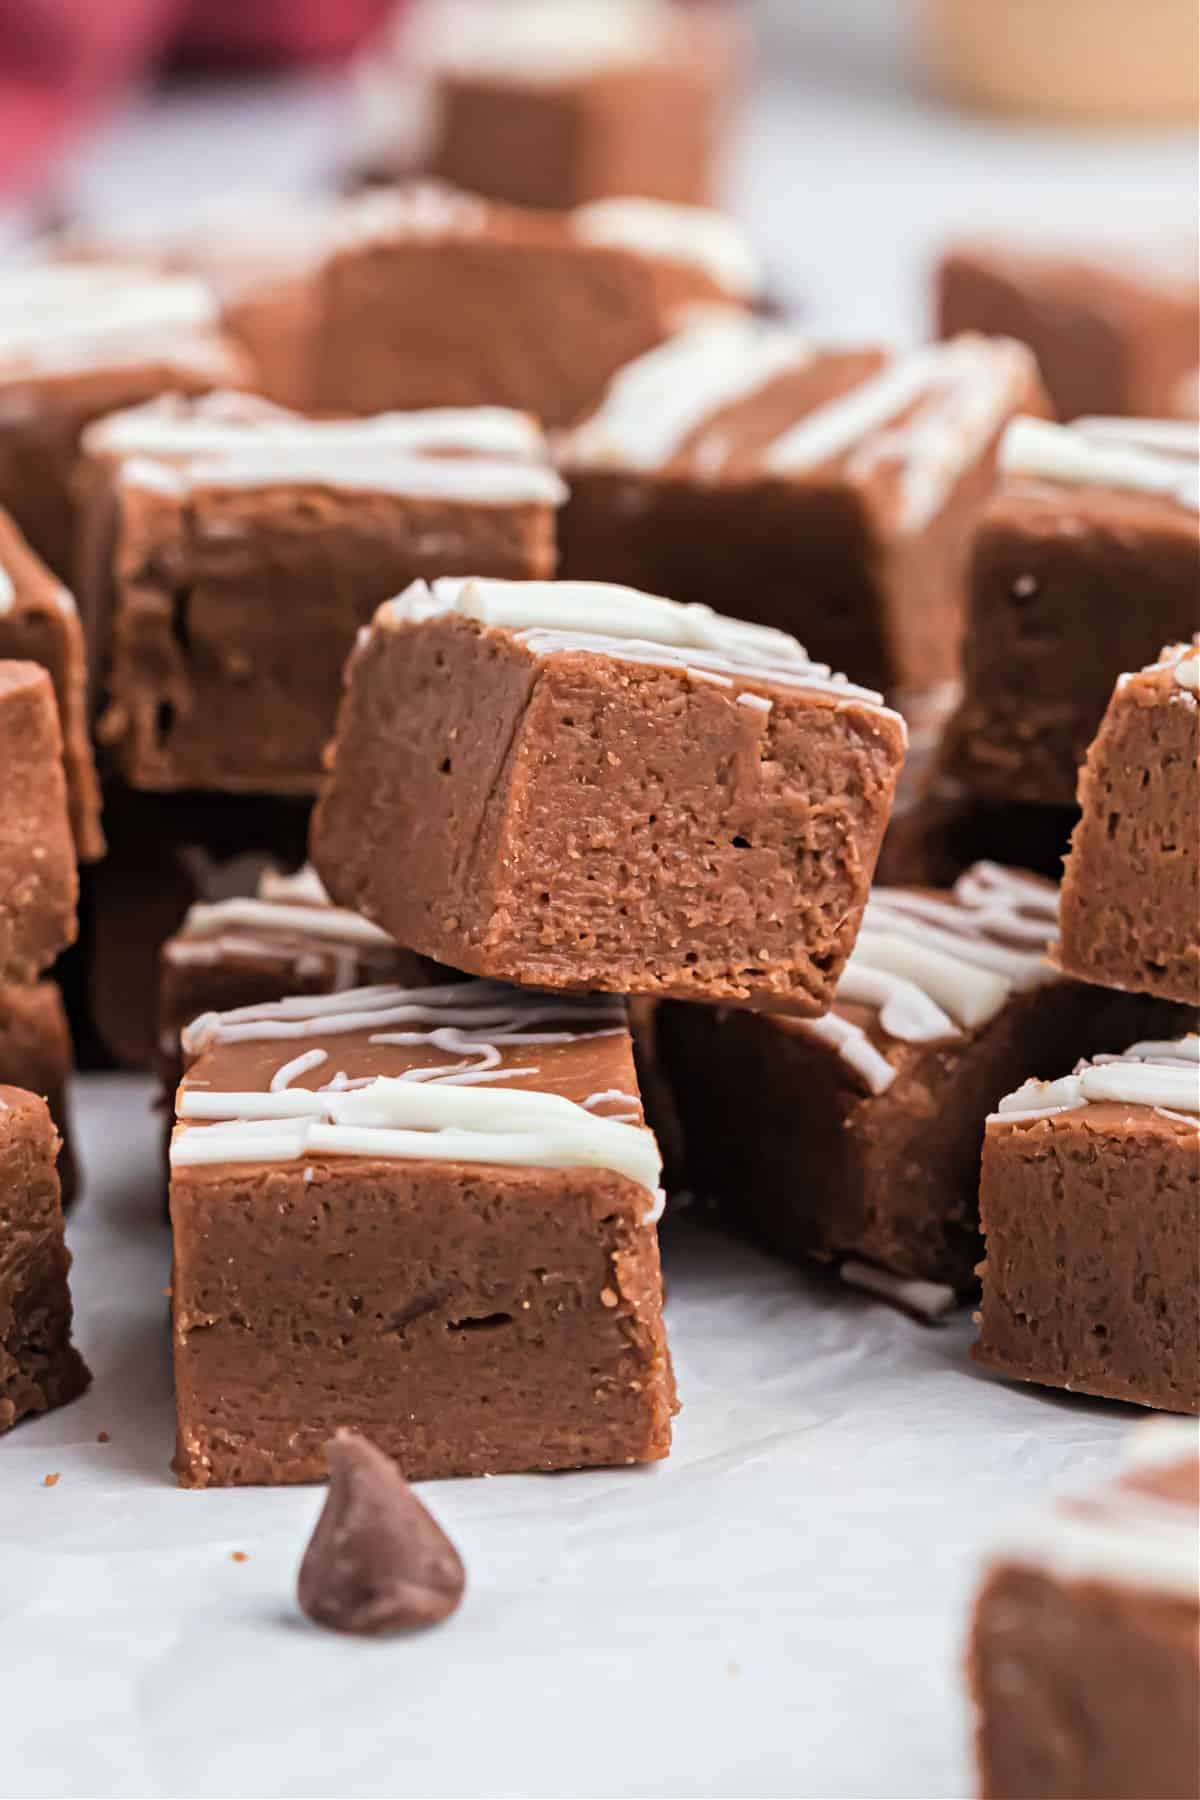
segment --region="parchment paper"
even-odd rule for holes
[[[317,1632],[294,1609],[294,1577],[321,1489],[178,1491],[168,1472],[173,1427],[166,1303],[169,1251],[154,1174],[157,1128],[143,1079],[92,1075],[79,1081],[77,1112],[89,1184],[71,1228],[79,1340],[96,1378],[83,1401],[0,1439],[0,1793],[15,1796],[535,1797],[803,1796],[821,1800],[961,1800],[972,1792],[959,1661],[970,1595],[990,1530],[1055,1484],[1101,1478],[1113,1468],[1133,1410],[1000,1384],[967,1363],[968,1316],[931,1330],[826,1280],[790,1270],[686,1216],[665,1229],[669,1324],[684,1405],[671,1460],[655,1469],[429,1484],[421,1490],[462,1549],[470,1585],[461,1613],[437,1631],[404,1641],[360,1642]]]

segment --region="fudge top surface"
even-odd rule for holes
[[[1113,418],[1081,418],[1067,425],[1021,416],[1010,423],[1000,445],[999,465],[1003,480],[992,506],[1001,507],[1007,499],[1054,504],[1092,515],[1095,508],[1111,509],[1123,500],[1127,507],[1138,505],[1149,521],[1174,514],[1193,533],[1200,504],[1200,425],[1186,421]]]
[[[196,1058],[178,1089],[172,1167],[242,1163],[291,1163],[310,1155],[552,1167],[595,1167],[625,1175],[657,1196],[661,1163],[652,1134],[644,1127],[623,1001],[542,996],[495,982],[472,979],[426,989],[377,986],[202,1015],[184,1033],[185,1050]]]
[[[561,0],[518,0],[503,7],[500,17],[492,0],[421,0],[401,13],[376,61],[391,77],[387,92],[395,109],[395,81],[459,77],[527,87],[579,83],[611,70],[647,62],[668,63],[688,50],[695,34],[682,10],[668,0]]]
[[[420,580],[377,610],[370,633],[391,633],[440,620],[455,620],[484,632],[504,632],[539,659],[581,652],[635,665],[675,669],[729,691],[732,700],[769,710],[774,701],[751,690],[750,684],[787,692],[803,692],[829,704],[858,704],[888,717],[903,731],[901,717],[884,706],[880,694],[857,686],[813,660],[788,633],[718,614],[705,605],[681,603],[614,584],[579,581],[509,581],[498,579],[443,577],[429,583]]]
[[[1126,1443],[1125,1467],[1114,1481],[1083,1495],[1062,1496],[1015,1522],[993,1546],[992,1564],[1017,1565],[1062,1581],[1098,1582],[1162,1595],[1200,1605],[1200,1420],[1159,1418],[1135,1428]]]
[[[162,946],[163,961],[177,965],[218,961],[226,957],[282,957],[290,959],[327,951],[349,952],[353,963],[364,958],[385,958],[398,952],[394,940],[378,926],[354,911],[333,906],[315,870],[309,864],[290,876],[264,871],[255,894],[191,904],[178,931]]]
[[[1108,242],[1102,231],[1092,228],[1073,237],[1057,222],[1039,226],[1030,218],[1001,238],[962,236],[948,248],[940,261],[943,275],[957,264],[978,269],[1031,292],[1062,290],[1075,308],[1080,305],[1080,293],[1101,281],[1110,304],[1113,288],[1128,288],[1134,297],[1164,293],[1197,303],[1200,299],[1195,222],[1179,215],[1153,219],[1130,235],[1129,220],[1124,217]]]
[[[561,458],[567,468],[658,472],[701,482],[795,480],[833,474],[855,485],[887,476],[894,484],[901,527],[918,531],[941,509],[963,471],[984,452],[1009,417],[1036,395],[1036,367],[1030,351],[1013,341],[970,334],[891,357],[876,348],[820,349],[790,328],[712,308],[699,308],[678,334],[617,372],[596,411],[562,441]]]
[[[1176,1040],[1138,1042],[1119,1055],[1104,1055],[1079,1063],[1072,1074],[1052,1081],[1030,1080],[1001,1100],[987,1123],[989,1132],[1056,1130],[1080,1125],[1099,1131],[1117,1132],[1151,1129],[1163,1136],[1194,1137],[1200,1130],[1200,1036],[1192,1032]]]
[[[635,196],[616,196],[587,203],[565,213],[540,212],[489,201],[442,183],[426,180],[370,190],[345,202],[328,247],[331,258],[384,247],[452,242],[483,242],[499,248],[571,251],[622,251],[640,259],[688,268],[708,278],[717,291],[733,300],[752,300],[762,285],[761,267],[744,231],[734,219],[713,209],[676,204]]]
[[[173,395],[99,419],[83,433],[84,452],[116,467],[122,486],[183,498],[200,491],[316,486],[490,505],[562,504],[568,495],[564,483],[549,467],[546,439],[532,416],[500,407],[452,408],[376,415],[362,419],[310,419],[246,394],[219,392],[194,399]]]
[[[1045,955],[1058,923],[1058,886],[1037,876],[984,861],[966,870],[951,890],[876,887],[870,893],[859,935],[838,983],[834,1009],[822,1019],[778,1021],[783,1029],[812,1036],[832,1046],[874,1096],[886,1092],[900,1072],[904,1046],[922,1046],[972,1036],[998,1014],[1014,994],[1061,978]]]
[[[159,273],[134,265],[99,263],[37,263],[6,271],[0,294],[0,378],[10,379],[80,373],[107,367],[145,365],[161,360],[204,373],[210,370],[220,379],[233,373],[231,358],[217,332],[218,308],[216,297],[206,285],[189,277]]]

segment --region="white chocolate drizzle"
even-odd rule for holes
[[[764,465],[774,476],[798,475],[846,456],[846,476],[852,480],[866,480],[879,465],[893,466],[899,472],[901,530],[920,531],[940,509],[964,469],[981,454],[1020,399],[1034,369],[1028,350],[1012,341],[967,335],[942,344],[929,345],[900,357],[850,391],[804,416],[764,451]]]
[[[848,1285],[877,1296],[905,1310],[930,1321],[943,1317],[957,1307],[958,1298],[953,1287],[918,1278],[904,1277],[854,1258],[846,1258],[839,1265],[840,1278]]]
[[[727,215],[707,208],[673,204],[649,198],[611,196],[578,207],[567,217],[574,236],[593,244],[626,249],[650,257],[687,264],[710,276],[716,285],[735,298],[750,300],[761,286],[761,269],[742,227]]]
[[[702,308],[698,319],[661,345],[622,367],[612,379],[598,408],[582,425],[561,439],[559,458],[566,468],[657,469],[670,460],[693,430],[727,407],[750,398],[782,374],[811,362],[813,351],[802,337],[738,313]]]
[[[111,363],[148,362],[177,350],[185,363],[195,351],[210,352],[218,342],[214,334],[219,314],[215,297],[204,284],[187,277],[156,274],[138,266],[103,264],[42,264],[6,269],[0,292],[0,367],[8,376],[26,371],[36,374]]]
[[[1098,1102],[1147,1107],[1200,1129],[1200,1036],[1193,1033],[1172,1041],[1146,1041],[1134,1045],[1120,1055],[1102,1056],[1080,1063],[1072,1074],[1053,1081],[1030,1080],[1000,1101],[997,1111],[989,1116],[988,1124],[1022,1125],[1078,1111]]]
[[[886,1091],[897,1072],[861,1027],[837,1015],[838,1002],[869,1007],[878,1014],[878,1029],[889,1038],[914,1043],[935,1042],[978,1030],[998,1014],[1013,993],[1059,979],[1044,955],[1057,923],[1058,889],[995,863],[982,862],[965,871],[947,898],[901,888],[872,890],[857,941],[838,982],[834,1012],[820,1020],[796,1022],[797,1028],[832,1045],[875,1095]]]
[[[499,9],[492,0],[419,0],[411,15],[403,18],[394,51],[399,66],[414,67],[429,78],[456,74],[491,80],[552,85],[589,79],[602,69],[658,58],[677,41],[678,23],[675,8],[661,0],[531,0],[507,0]]]
[[[0,617],[9,613],[15,608],[16,594],[15,586],[7,570],[0,564]]]
[[[354,912],[329,905],[308,905],[246,897],[211,903],[194,903],[185,916],[183,932],[190,939],[202,939],[222,936],[228,931],[299,934],[348,946],[381,949],[394,947],[393,940],[381,928]]]
[[[613,1030],[625,1030],[623,1007],[602,1001],[548,1000],[482,980],[439,989],[362,989],[349,996],[287,1001],[207,1017],[192,1027],[194,1049],[282,1036],[321,1036],[403,1021],[428,1028],[397,1033],[371,1032],[369,1043],[433,1048],[482,1056],[474,1068],[461,1062],[350,1081],[340,1071],[321,1089],[291,1085],[326,1062],[329,1052],[315,1045],[279,1065],[264,1091],[224,1092],[186,1080],[179,1092],[171,1158],[173,1167],[243,1162],[284,1162],[315,1154],[502,1164],[527,1167],[596,1167],[626,1175],[654,1196],[647,1222],[661,1212],[661,1159],[653,1135],[641,1122],[636,1097],[617,1090],[591,1095],[582,1105],[555,1094],[498,1084],[537,1074],[537,1068],[500,1067],[502,1045],[562,1044],[605,1033],[604,1020],[620,1020]],[[617,1099],[632,1106],[632,1117],[603,1116],[594,1107]],[[529,1029],[548,1017],[576,1028],[542,1033]]]
[[[1164,421],[1086,420],[1067,426],[1021,416],[1008,427],[1001,445],[1000,466],[1006,474],[1039,478],[1058,484],[1094,486],[1158,496],[1192,510],[1200,509],[1200,426]]]
[[[1061,1498],[1025,1516],[993,1543],[992,1566],[1009,1563],[1041,1572],[1057,1580],[1100,1582],[1138,1591],[1158,1592],[1196,1605],[1200,1587],[1200,1522],[1195,1505],[1134,1487],[1127,1481],[1115,1481],[1087,1496]],[[1141,1475],[1195,1467],[1200,1484],[1200,1421],[1175,1418],[1136,1428],[1127,1442],[1127,1466],[1132,1474]]]
[[[584,650],[625,662],[677,668],[724,685],[756,679],[769,684],[828,693],[887,711],[877,693],[858,687],[811,660],[798,642],[782,631],[725,617],[700,604],[687,605],[611,584],[584,582],[523,582],[446,577],[429,584],[419,580],[376,612],[375,629],[395,629],[453,613],[489,628],[510,630],[537,656]]]

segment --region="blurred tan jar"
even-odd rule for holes
[[[936,83],[956,99],[973,106],[1067,120],[1148,123],[1195,119],[1197,111],[1200,5],[1197,0],[924,0],[926,53]]]

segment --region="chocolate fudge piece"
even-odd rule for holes
[[[171,389],[198,393],[213,387],[249,385],[252,373],[245,357],[219,332],[217,300],[201,283],[126,265],[61,263],[6,268],[0,296],[0,499],[35,549],[60,578],[70,581],[73,549],[71,478],[80,433],[89,420]]]
[[[1200,1412],[1200,1329],[1195,1302],[1200,1280],[1200,1039],[1194,1033],[1176,1041],[1136,1043],[1121,1056],[1097,1057],[1056,1081],[1031,1080],[1002,1100],[987,1122],[979,1200],[987,1253],[982,1269],[983,1300],[975,1358],[1013,1378],[1173,1411]]]
[[[1098,1490],[1056,1499],[1008,1531],[995,1546],[974,1609],[969,1656],[981,1800],[1195,1800],[1200,1760],[1200,1439],[1192,1422],[1159,1420],[1132,1433],[1125,1470]]]
[[[68,1086],[73,1068],[72,1044],[61,992],[54,982],[45,980],[27,985],[0,986],[0,1085],[19,1084],[45,1098],[60,1141],[58,1169],[63,1207],[70,1205],[78,1189],[78,1173],[71,1140]]]
[[[593,407],[616,370],[669,336],[684,309],[695,304],[750,305],[758,288],[758,268],[741,229],[719,213],[636,198],[597,201],[564,214],[512,209],[432,183],[375,191],[347,204],[337,242],[318,271],[313,410],[372,414],[383,408],[496,405],[529,411],[549,429],[571,425]]]
[[[314,869],[306,867],[290,875],[267,869],[259,878],[256,893],[193,904],[160,952],[159,1017],[159,1068],[171,1096],[182,1076],[181,1033],[201,1013],[228,1010],[275,1000],[285,994],[297,997],[328,994],[372,984],[426,986],[454,979],[454,973],[399,947],[384,931],[356,913],[333,907]]]
[[[1200,638],[1164,649],[1157,664],[1121,677],[1080,776],[1079,795],[1082,812],[1065,867],[1058,961],[1068,973],[1106,986],[1136,990],[1200,1007]]]
[[[651,1461],[667,1455],[675,1393],[663,1326],[655,1221],[661,1208],[658,1148],[643,1122],[622,1004],[529,995],[492,983],[466,982],[430,988],[375,987],[206,1015],[190,1026],[171,1157],[178,1477],[184,1486],[321,1480],[327,1440],[339,1425],[366,1433],[411,1479]]]
[[[76,936],[77,872],[68,807],[58,712],[50,676],[34,662],[0,660],[0,984],[29,982],[35,979]]]
[[[684,997],[822,1013],[857,930],[904,752],[904,722],[873,694],[831,674],[785,634],[621,588],[585,583],[512,583],[443,578],[384,605],[350,661],[328,784],[313,815],[312,858],[333,898],[375,920],[400,942],[453,967],[540,987]]]
[[[1184,1022],[1180,1009],[1059,979],[1044,955],[1055,928],[1058,893],[1050,882],[983,862],[963,875],[951,892],[875,887],[829,1014],[801,1022],[670,1003],[657,1012],[657,1048],[681,1116],[690,1189],[717,1201],[730,1220],[788,1257],[858,1258],[897,1275],[969,1290],[981,1252],[978,1224],[978,1171],[985,1119],[997,1100],[1032,1064],[1063,1072],[1084,1054]]]
[[[0,1433],[24,1417],[63,1405],[81,1393],[89,1381],[88,1372],[71,1341],[72,1307],[68,1284],[69,1255],[64,1244],[62,1207],[55,1159],[60,1143],[45,1100],[20,1088],[0,1084]]]
[[[419,0],[401,13],[386,42],[361,65],[356,82],[356,166],[368,176],[393,178],[421,170],[482,195],[524,206],[561,210],[604,196],[642,195],[687,205],[711,202],[741,47],[731,8],[654,0],[522,0],[499,7],[484,0]]]
[[[378,416],[368,420],[314,421],[223,394],[199,404],[173,401],[105,420],[87,434],[88,455],[96,460],[94,505],[104,514],[103,476],[108,472],[115,544],[110,703],[99,728],[128,783],[138,789],[304,794],[317,788],[324,746],[332,733],[344,659],[378,604],[417,577],[466,572],[535,578],[554,573],[556,508],[566,496],[561,479],[547,466],[543,434],[529,416],[492,408]],[[93,619],[103,621],[101,597],[88,607]],[[103,594],[102,568],[88,585]]]
[[[743,317],[708,313],[617,374],[600,405],[560,447],[572,494],[561,527],[565,577],[613,580],[713,606],[789,631],[824,660],[894,697],[938,687],[957,676],[965,559],[970,523],[992,483],[997,439],[1013,414],[1039,405],[1040,391],[1031,354],[1012,342],[969,337],[890,358],[877,349],[818,350],[792,330]]]
[[[1035,246],[963,243],[947,252],[937,272],[937,325],[942,338],[973,330],[1020,339],[1033,350],[1057,416],[1066,420],[1089,414],[1151,417],[1166,414],[1179,379],[1195,366],[1200,324],[1200,284],[1197,280],[1195,249],[1180,245],[1176,255],[1168,244],[1127,248],[1125,255],[1097,249],[1068,252]]]
[[[50,673],[58,709],[70,813],[77,854],[82,861],[94,861],[104,853],[104,839],[100,821],[100,796],[88,728],[87,674],[83,632],[74,599],[30,548],[10,517],[0,508],[0,659],[38,663]]]
[[[253,895],[266,869],[295,869],[305,858],[310,806],[303,800],[215,794],[136,794],[115,784],[109,789],[106,817],[111,848],[105,861],[87,875],[83,916],[83,990],[80,1007],[103,1052],[125,1066],[152,1069],[157,1063],[159,1041],[158,1000],[160,950],[193,903]]]
[[[1117,673],[1148,663],[1162,644],[1190,636],[1200,609],[1200,530],[1197,518],[1198,427],[1162,421],[1084,420],[1069,428],[1021,418],[1010,427],[1001,449],[1002,481],[980,519],[971,556],[963,704],[947,731],[941,766],[971,794],[983,800],[1073,806],[1078,768],[1098,728]]]

